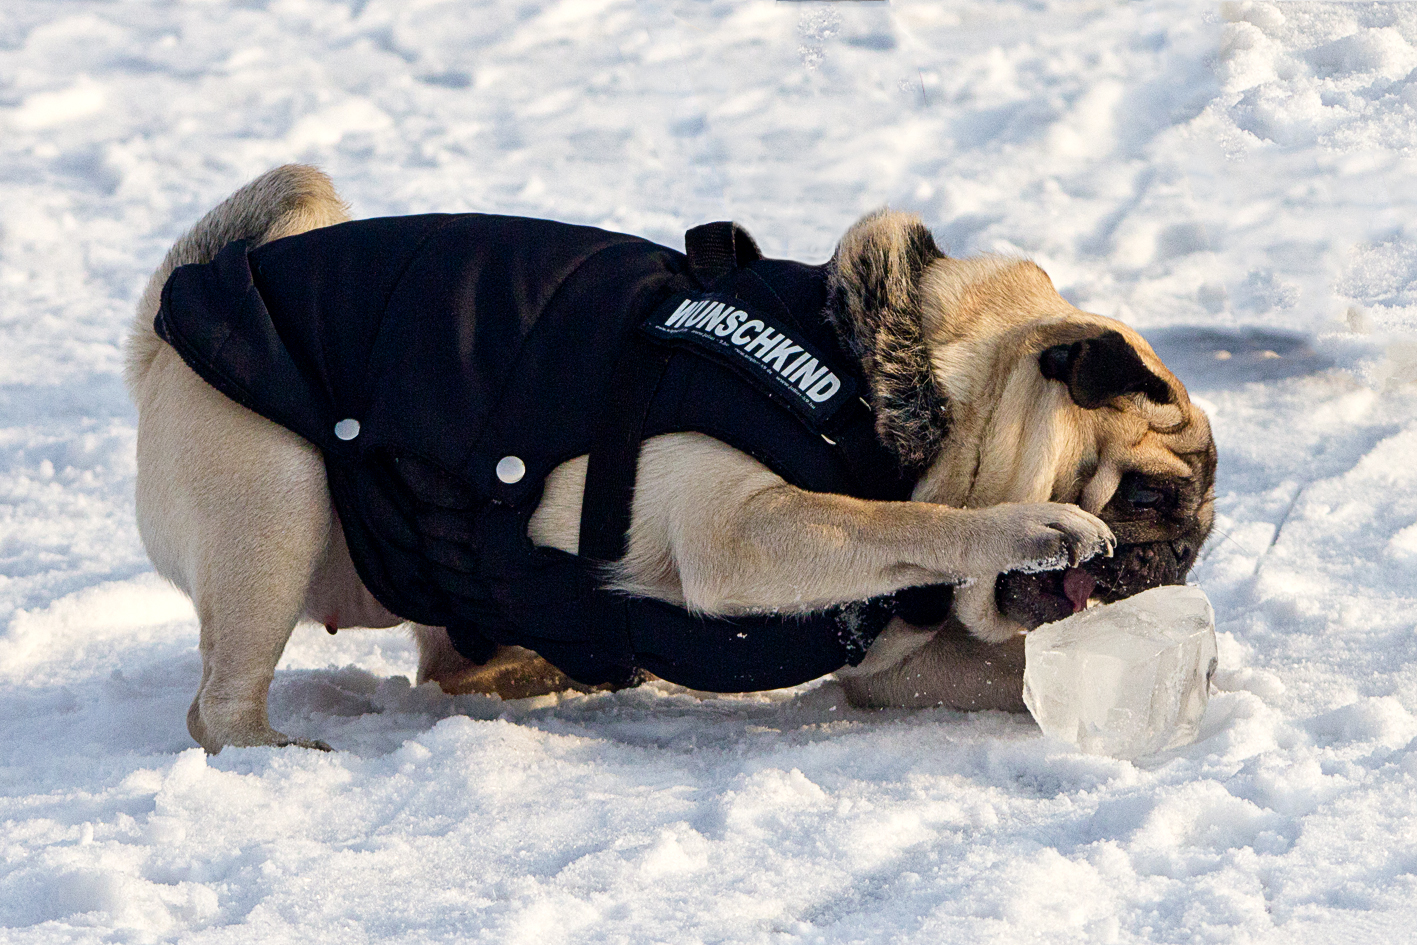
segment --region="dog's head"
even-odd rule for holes
[[[973,509],[1008,502],[1056,501],[1076,504],[1106,520],[1119,541],[1114,557],[1090,559],[1082,567],[1038,574],[1011,572],[959,589],[954,613],[976,636],[997,641],[1076,611],[1092,596],[1110,602],[1159,585],[1182,584],[1212,526],[1216,454],[1207,418],[1142,337],[1119,321],[1079,311],[1059,296],[1045,272],[1031,262],[1000,257],[946,258],[916,216],[884,211],[862,219],[844,237],[833,260],[831,317],[868,374],[879,436],[918,477],[913,498]]]

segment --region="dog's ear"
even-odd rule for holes
[[[1042,352],[1039,361],[1043,377],[1065,383],[1075,404],[1085,409],[1094,409],[1109,403],[1120,395],[1139,392],[1158,405],[1174,403],[1174,395],[1167,383],[1147,367],[1136,350],[1118,331],[1109,329],[1093,337],[1066,344],[1055,345]]]
[[[860,361],[869,383],[868,397],[876,417],[878,436],[907,469],[921,468],[935,459],[946,435],[943,401],[936,389],[923,330],[919,290],[920,280],[930,265],[944,256],[917,215],[882,209],[859,220],[843,237],[829,266],[829,295],[825,314],[847,348]]]

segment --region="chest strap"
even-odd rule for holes
[[[639,456],[647,414],[672,353],[668,347],[649,343],[633,330],[625,343],[594,432],[582,502],[578,555],[603,564],[618,561],[625,553]],[[737,224],[722,221],[694,227],[684,234],[689,265],[696,280],[705,287],[718,282],[738,268],[763,257],[752,237]]]
[[[626,552],[626,536],[630,525],[635,479],[646,417],[672,352],[666,348],[648,344],[632,333],[620,357],[596,427],[590,452],[582,504],[578,548],[578,555],[603,564],[617,562]]]
[[[603,589],[607,568],[626,554],[638,461],[648,414],[673,352],[669,345],[657,344],[634,330],[627,337],[599,415],[589,455],[580,522],[578,556],[589,563],[581,603],[593,625],[602,628],[612,671],[605,673],[610,684],[633,685],[641,676],[641,669],[633,664],[635,652],[653,653],[644,640],[634,639],[633,599]],[[831,608],[829,614],[839,630],[828,648],[844,663],[856,664],[894,612],[924,623],[942,621],[949,610],[950,587],[920,588],[903,608],[895,595]],[[690,229],[685,236],[690,270],[701,287],[722,286],[736,273],[762,256],[752,238],[738,225],[721,221]],[[849,458],[875,457],[878,452],[870,408],[853,403],[833,425],[832,433],[843,440],[838,449]],[[762,280],[749,280],[741,288],[760,297],[757,303],[777,309],[790,322],[791,313]],[[783,617],[767,616],[739,621],[762,623],[768,630],[765,640],[784,634]],[[698,636],[715,651],[732,645],[708,634],[709,623]],[[879,470],[852,469],[864,484],[880,478]],[[730,634],[731,640],[748,639],[742,632]],[[893,483],[888,491],[896,492],[903,483]],[[883,453],[880,462],[895,465]]]
[[[626,554],[638,462],[648,413],[673,351],[666,346],[652,344],[633,329],[627,337],[594,431],[583,494],[577,555],[593,563],[587,570],[592,586],[586,588],[584,599],[593,623],[624,641],[623,653],[634,653],[629,627],[629,598],[603,590],[606,568]],[[696,226],[685,234],[687,255],[692,276],[703,286],[710,286],[763,255],[749,234],[740,227],[727,221]],[[609,682],[631,686],[640,674],[637,666],[623,665]]]

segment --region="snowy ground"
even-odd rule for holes
[[[1417,940],[1417,139],[1417,8],[1413,5],[985,0],[871,3],[392,0],[6,0],[0,7],[0,819],[0,942],[827,942],[1311,942]],[[920,211],[952,253],[1000,249],[1037,258],[1070,300],[1140,327],[1211,411],[1221,455],[1217,531],[1196,574],[1218,612],[1222,665],[1200,743],[1138,764],[1078,755],[1042,739],[1028,717],[849,710],[834,682],[763,696],[699,699],[667,687],[507,704],[411,688],[412,647],[399,633],[298,631],[272,690],[276,725],[330,740],[342,751],[230,750],[209,759],[191,745],[182,721],[199,673],[191,607],[151,574],[131,517],[135,417],[119,382],[120,338],[139,289],[169,242],[207,208],[253,175],[290,159],[323,164],[361,215],[471,209],[538,215],[632,231],[677,245],[684,227],[729,216],[745,223],[770,253],[820,261],[855,216],[885,202]]]

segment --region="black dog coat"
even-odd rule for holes
[[[911,489],[896,460],[876,439],[860,371],[824,319],[826,269],[762,257],[744,230],[714,223],[687,233],[689,256],[635,237],[545,221],[468,213],[377,219],[341,224],[276,241],[253,251],[233,242],[210,263],[177,268],[164,288],[155,328],[199,375],[229,397],[314,443],[324,456],[331,494],[357,571],[377,600],[400,618],[447,628],[458,651],[481,663],[502,643],[529,647],[581,683],[628,682],[640,668],[679,684],[710,691],[747,691],[793,685],[857,662],[898,606],[893,598],[848,604],[817,614],[705,618],[669,604],[602,591],[603,564],[622,555],[639,443],[657,434],[697,430],[744,451],[799,488],[876,499],[906,499]],[[572,457],[590,454],[579,556],[532,545],[526,531],[548,472]]]

